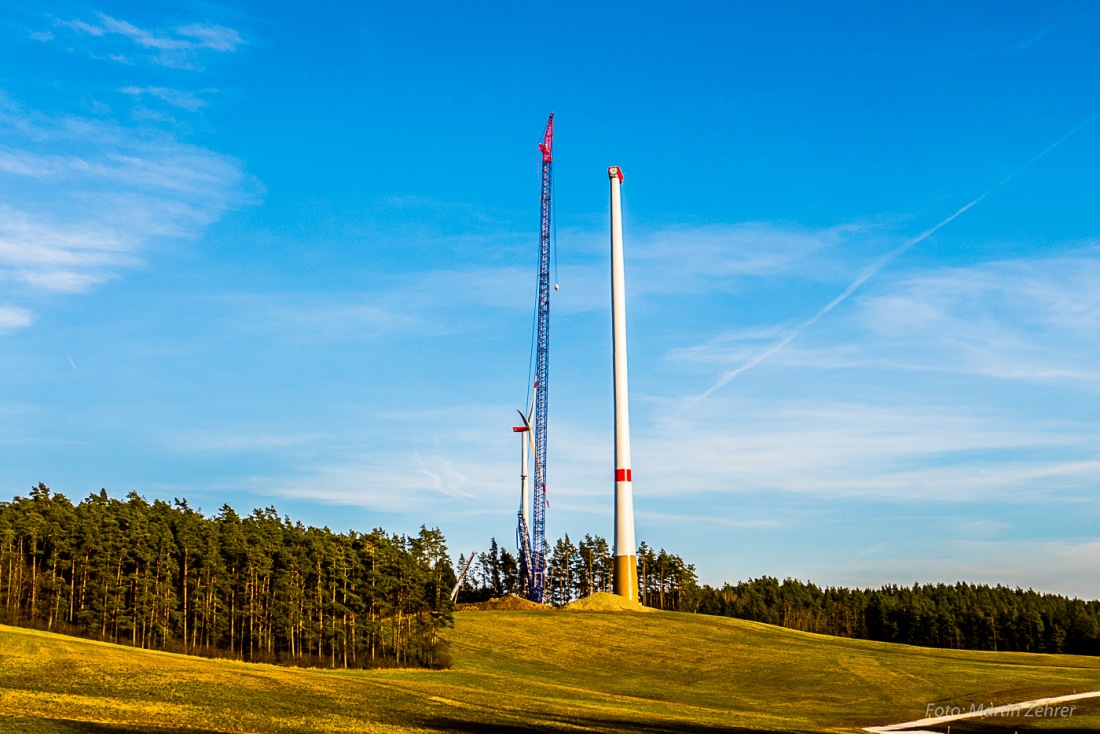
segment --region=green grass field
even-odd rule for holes
[[[858,732],[864,727],[922,718],[929,703],[1006,703],[1100,688],[1100,658],[944,651],[823,637],[738,620],[674,613],[632,614],[497,611],[458,613],[451,636],[455,665],[451,671],[315,671],[203,659],[127,648],[9,627],[0,627],[0,732],[128,732],[151,731],[226,732],[576,732]],[[1074,717],[1044,721],[977,722],[951,731],[1100,731],[1100,705],[1095,701],[1079,707]]]

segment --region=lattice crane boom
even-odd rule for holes
[[[553,116],[551,112],[540,149],[542,153],[540,232],[540,258],[539,263],[535,391],[535,463],[540,470],[536,479],[533,495],[532,559],[534,583],[531,599],[543,603],[547,545],[545,534],[547,491],[547,436],[550,305],[551,247],[552,223],[551,219]]]
[[[519,514],[517,539],[520,549],[521,562],[525,560],[528,598],[541,604],[544,600],[547,555],[548,551],[545,529],[546,507],[548,384],[552,238],[552,179],[553,113],[550,113],[543,139],[539,146],[542,156],[540,212],[539,266],[536,316],[537,320],[533,406],[533,422],[529,424],[529,416],[521,416],[528,431],[536,470],[532,494],[530,527],[522,509]]]

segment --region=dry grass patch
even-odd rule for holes
[[[555,611],[551,605],[541,604],[513,595],[509,595],[501,598],[492,598],[484,602],[457,604],[455,610],[460,612],[475,611]]]
[[[644,606],[640,602],[632,600],[607,592],[598,592],[570,603],[563,608],[567,611],[597,611],[620,612],[654,612],[654,609]]]

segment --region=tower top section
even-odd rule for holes
[[[543,142],[538,145],[543,154],[543,163],[552,162],[553,127],[553,121],[554,113],[550,112]]]
[[[619,181],[622,182],[624,178],[623,172],[621,171],[620,167],[616,166],[610,166],[608,169],[609,178],[618,178]]]

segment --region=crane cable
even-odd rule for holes
[[[536,288],[536,296],[532,312],[531,329],[529,345],[529,353],[528,376],[524,389],[522,405],[527,406],[530,398],[533,393],[534,372],[537,347],[538,311],[539,307],[537,285]],[[541,163],[539,168],[541,176]]]
[[[559,277],[558,258],[556,242],[557,242],[556,231],[556,208],[551,207],[551,247],[554,287],[555,292],[559,290]],[[554,181],[551,177],[551,199],[554,200]]]

